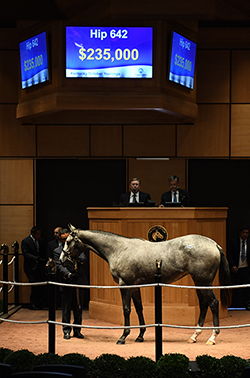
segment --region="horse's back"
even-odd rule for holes
[[[210,282],[213,280],[220,264],[220,252],[215,241],[207,237],[193,234],[195,235],[188,235],[172,239],[158,244],[165,244],[165,252],[162,248],[161,254],[162,258],[162,271],[165,272],[166,276],[170,273],[176,280],[190,273],[195,283],[203,281]]]

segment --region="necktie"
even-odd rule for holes
[[[242,249],[241,258],[242,262],[244,262],[246,257],[245,252],[245,242],[243,239],[242,244]]]
[[[38,254],[39,254],[39,246],[37,241],[35,240],[33,240]]]
[[[174,192],[174,202],[177,202],[177,199],[176,192]]]
[[[136,194],[134,194],[133,197],[133,203],[134,203],[138,202],[136,200]]]

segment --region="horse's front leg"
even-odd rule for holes
[[[131,299],[132,293],[131,289],[123,289],[121,288],[120,290],[122,298],[123,307],[124,321],[124,326],[130,326],[130,322],[131,304]],[[124,329],[124,331],[122,335],[118,341],[117,340],[117,344],[125,344],[125,340],[126,338],[130,333],[130,329],[128,328],[126,329]]]
[[[143,308],[142,304],[140,288],[135,288],[137,289],[132,289],[132,297],[135,308],[138,316],[140,326],[141,325],[145,325],[145,323],[143,313]],[[138,342],[142,342],[144,341],[144,337],[143,337],[146,330],[146,328],[140,328],[140,332],[139,335],[135,341]]]

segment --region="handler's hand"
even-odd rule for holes
[[[231,270],[233,273],[237,273],[238,272],[238,268],[235,266],[231,268]]]

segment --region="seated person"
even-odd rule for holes
[[[178,176],[173,175],[168,178],[170,190],[162,194],[161,199],[161,201],[159,207],[163,207],[165,206],[165,202],[180,202],[181,205],[185,207],[192,206],[192,201],[191,203],[189,192],[178,187],[179,180]]]
[[[144,203],[145,206],[147,206],[147,200],[151,200],[151,198],[149,194],[140,191],[140,187],[141,183],[140,179],[136,178],[132,178],[130,181],[129,186],[129,192],[122,194],[120,198],[120,205],[127,206],[129,206],[129,203],[134,204],[134,206],[138,206],[136,204],[140,203]]]

